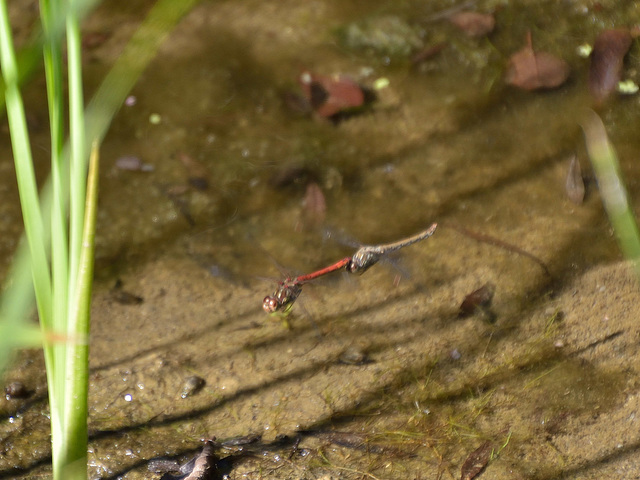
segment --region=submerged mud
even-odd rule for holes
[[[242,1],[201,3],[171,35],[119,114],[103,146],[95,290],[92,309],[89,478],[161,478],[163,473],[149,472],[149,462],[165,457],[182,466],[203,448],[201,440],[215,438],[215,471],[231,478],[458,478],[479,462],[478,474],[493,478],[631,478],[637,475],[638,419],[637,280],[618,252],[589,169],[579,125],[581,113],[592,104],[586,83],[589,62],[576,53],[577,46],[594,41],[602,24],[609,28],[640,22],[635,2],[601,2],[598,10],[583,2],[478,3],[474,9],[494,16],[495,29],[479,37],[468,36],[439,13],[451,9],[451,2]],[[39,351],[24,351],[6,375],[5,386],[22,384],[26,395],[1,398],[0,478],[50,476],[50,441],[43,362]],[[393,262],[379,262],[359,277],[330,274],[316,285],[305,285],[286,322],[265,315],[261,304],[285,275],[311,272],[356,252],[360,244],[384,244],[415,234],[437,221],[433,237],[402,249]],[[88,91],[95,87],[144,13],[105,5],[84,24],[95,41],[87,52]],[[503,75],[510,56],[521,48],[528,31],[536,48],[563,58],[572,69],[567,82],[555,89],[530,93],[505,85]],[[637,162],[637,97],[616,95],[599,111],[619,152],[631,199],[640,199]],[[347,74],[376,99],[336,118],[318,107],[341,88],[325,82],[319,96],[305,97],[297,78],[305,70],[333,79]],[[0,193],[4,229],[0,252],[6,265],[21,228],[6,134],[0,164],[7,174]],[[27,85],[27,104],[35,107],[35,143],[47,145],[40,79]],[[581,164],[584,187],[581,203],[570,200],[564,187],[573,158]],[[485,286],[491,286],[491,298],[464,310],[460,306]],[[633,79],[637,54],[630,56],[622,73]],[[341,245],[336,238],[356,238]]]

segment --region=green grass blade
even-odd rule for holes
[[[69,289],[71,293],[70,301],[74,302],[76,279],[80,257],[84,218],[87,162],[85,144],[85,131],[84,98],[82,78],[82,63],[81,40],[79,20],[72,9],[67,16],[67,42],[68,60],[70,131],[70,207],[69,230]]]
[[[42,344],[43,334],[38,326],[24,322],[25,313],[31,308],[33,302],[33,291],[29,249],[25,242],[21,242],[15,255],[6,282],[6,287],[0,299],[0,372],[4,371],[10,359],[14,348],[27,346],[34,347]]]
[[[51,412],[54,479],[86,479],[89,314],[92,282],[98,170],[97,146],[90,163],[88,184],[85,185],[87,138],[103,139],[113,117],[171,29],[198,2],[194,0],[179,2],[160,0],[152,9],[101,86],[86,111],[87,123],[83,115],[83,99],[79,18],[95,1],[79,1],[42,0],[43,34],[37,39],[43,45],[50,113],[52,148],[52,176],[43,189],[39,203],[23,106],[19,90],[20,74],[14,54],[5,0],[0,0],[0,58],[2,70],[6,102],[28,246],[20,249],[20,264],[14,272],[8,293],[19,292],[10,298],[3,294],[0,306],[0,333],[6,332],[12,338],[31,342],[45,338],[45,352]],[[67,29],[67,45],[70,115],[70,146],[68,153],[62,149],[64,125],[62,85],[61,18]],[[28,327],[16,334],[14,328],[24,316],[34,292],[34,285],[42,330],[36,337]],[[52,331],[63,336],[64,341],[51,345]],[[7,363],[9,349],[0,353],[0,367]],[[29,271],[24,268],[25,262],[31,264],[33,286],[29,284]],[[48,265],[48,247],[51,239],[52,267]],[[67,202],[69,202],[70,228],[66,224]],[[0,347],[16,345],[0,340]]]
[[[68,254],[66,201],[65,192],[67,188],[68,177],[63,160],[64,132],[64,105],[61,44],[59,31],[60,17],[60,6],[58,1],[40,0],[41,18],[44,34],[43,54],[47,89],[51,138],[51,166],[52,200],[50,208],[51,230],[52,321],[52,329],[57,332],[64,333],[68,304]],[[48,382],[51,411],[52,439],[52,447],[54,452],[60,449],[62,427],[65,423],[61,408],[64,403],[64,371],[66,352],[66,342],[56,342],[44,344],[44,351],[53,356],[53,366],[47,366],[48,370],[53,369],[48,375]]]
[[[627,194],[616,153],[608,138],[605,128],[600,118],[595,112],[591,111],[582,126],[586,141],[587,148],[597,179],[599,190],[606,210],[622,251],[626,258],[632,261],[637,272],[640,276],[640,235],[633,211],[629,203]]]
[[[74,402],[66,402],[64,433],[65,448],[61,462],[61,470],[54,472],[54,478],[75,479],[86,478],[87,436],[88,387],[89,371],[89,341],[91,295],[93,276],[96,216],[97,209],[99,156],[97,143],[94,143],[89,164],[87,187],[85,215],[83,223],[82,246],[75,292],[69,318],[69,331],[75,332],[77,339],[68,345],[67,367],[66,398],[73,398]]]
[[[7,9],[6,0],[0,0],[0,64],[5,84],[5,94],[11,139],[21,204],[26,233],[32,261],[32,273],[41,324],[45,330],[50,330],[52,326],[51,314],[52,310],[51,287],[51,281],[44,239],[44,232],[42,214],[40,208],[24,109],[18,83],[19,76],[16,63]]]
[[[20,74],[19,85],[21,85],[41,66],[40,62],[45,41],[44,40],[42,31],[34,28],[31,39],[16,55],[19,73]],[[56,38],[62,38],[65,24],[65,12],[62,12],[57,19],[57,23],[51,23],[50,36]],[[101,0],[85,0],[76,8],[76,12],[81,19]],[[5,105],[5,99],[4,94],[5,86],[3,81],[0,77],[0,109],[3,109]],[[48,16],[47,11],[43,9],[41,4],[40,9],[41,18]],[[64,5],[60,8],[70,8]]]
[[[51,278],[47,255],[46,240],[50,236],[45,233],[43,218],[40,206],[23,103],[19,87],[19,76],[7,10],[6,1],[0,0],[0,61],[5,87],[5,98],[20,200],[28,245],[30,254],[32,278],[41,326],[45,338],[54,330]],[[59,408],[55,391],[61,383],[56,381],[56,358],[59,364],[62,357],[54,352],[54,348],[45,348],[45,359],[50,396],[50,408],[53,413]],[[52,416],[52,432],[59,431],[61,423],[58,416]]]

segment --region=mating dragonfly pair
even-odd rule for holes
[[[435,222],[427,229],[407,238],[388,244],[363,246],[358,249],[353,256],[344,258],[329,266],[308,274],[287,278],[279,282],[277,289],[273,294],[265,297],[263,301],[263,309],[268,313],[276,313],[287,314],[302,291],[302,287],[305,283],[327,274],[344,269],[350,273],[361,274],[379,261],[384,255],[423,240],[432,236],[438,226]]]

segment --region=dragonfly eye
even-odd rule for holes
[[[268,313],[273,313],[278,310],[278,305],[279,307],[278,301],[272,296],[266,296],[263,301],[263,309]]]

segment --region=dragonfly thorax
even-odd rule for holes
[[[367,247],[361,247],[353,256],[350,263],[346,267],[350,273],[362,274],[368,269],[380,260],[381,255],[379,253],[372,250]]]

